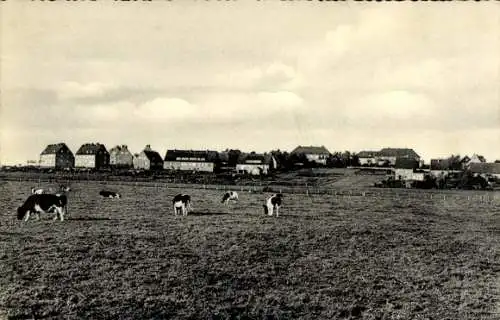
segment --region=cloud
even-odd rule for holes
[[[93,82],[84,84],[73,81],[66,81],[59,85],[57,93],[60,99],[71,99],[86,98],[101,97],[111,90],[116,88],[116,86],[112,84],[108,83]]]

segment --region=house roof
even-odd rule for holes
[[[214,162],[218,160],[218,151],[202,150],[177,150],[167,150],[165,157],[165,161],[180,161],[199,162]],[[178,160],[178,158],[186,158],[181,160]]]
[[[481,163],[472,163],[469,168],[470,171],[474,173],[495,174],[500,174],[500,163],[487,163],[483,162]]]
[[[397,158],[395,164],[395,168],[404,169],[414,169],[419,167],[419,162],[413,159],[401,158]]]
[[[96,154],[100,151],[105,151],[103,152],[107,153],[107,151],[104,145],[99,143],[86,143],[88,144],[83,144],[78,150],[76,153],[76,155],[81,155]]]
[[[300,145],[294,149],[291,153],[294,154],[330,154],[330,152],[323,146],[317,147],[319,146],[300,146]]]
[[[163,160],[161,156],[158,152],[151,150],[143,150],[144,153],[148,159],[152,162],[156,163],[163,162]]]
[[[257,161],[260,161],[260,164],[267,164],[271,164],[272,162],[273,157],[271,154],[267,154],[247,153],[242,153],[239,157],[237,163],[240,164],[259,164]]]
[[[109,152],[111,153],[116,152],[126,152],[130,153],[130,151],[128,149],[127,145],[118,145],[116,146],[112,148],[111,148]]]
[[[54,154],[58,152],[62,149],[65,148],[69,150],[65,143],[59,143],[55,144],[50,144],[43,150],[41,154],[43,155],[50,154]]]
[[[478,159],[480,162],[485,163],[486,161],[485,157],[480,155],[474,154],[469,161],[473,159],[474,158]]]
[[[450,162],[449,159],[431,159],[430,164],[430,170],[448,170],[450,166]]]
[[[379,155],[380,156],[396,157],[400,157],[415,158],[420,156],[412,149],[408,148],[407,148],[384,148],[380,150]]]
[[[375,157],[379,155],[379,151],[361,151],[357,154],[358,158],[370,158]]]

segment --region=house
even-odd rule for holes
[[[369,166],[376,165],[377,163],[378,151],[360,151],[357,155],[359,160],[359,164],[362,166]]]
[[[405,148],[384,148],[379,151],[377,156],[379,163],[381,162],[387,161],[390,166],[395,166],[397,158],[405,159],[409,159],[414,160],[420,162],[420,157],[413,149]]]
[[[395,168],[394,171],[394,176],[395,180],[414,181],[424,181],[425,177],[425,172],[421,170],[416,169],[402,168]]]
[[[104,168],[109,166],[110,159],[110,155],[106,148],[103,144],[97,143],[86,143],[81,146],[78,150],[75,155],[75,167],[80,168],[90,168],[97,169]]]
[[[450,168],[451,164],[449,159],[431,159],[430,164],[430,170],[433,171],[439,171],[450,170]]]
[[[330,155],[330,152],[323,146],[320,147],[316,146],[300,146],[300,145],[294,149],[291,153],[291,154],[300,155],[305,155],[308,161],[313,162],[317,162],[315,163],[326,165],[328,159]]]
[[[500,178],[500,163],[491,163],[482,162],[478,163],[471,163],[468,169],[471,172],[475,174],[479,174],[483,176],[493,176],[497,178]]]
[[[110,166],[116,168],[131,168],[133,165],[133,155],[128,149],[127,145],[118,145],[109,150],[110,156]]]
[[[269,172],[277,167],[277,163],[274,157],[270,154],[258,154],[254,152],[249,153],[241,154],[236,165],[236,172],[241,173],[255,175],[267,175]]]
[[[39,166],[46,168],[59,168],[63,169],[68,168],[73,168],[75,164],[75,158],[73,154],[70,150],[65,143],[58,143],[56,144],[50,144],[41,152],[40,157]]]
[[[133,165],[134,169],[153,170],[159,170],[163,169],[163,160],[160,154],[156,151],[152,150],[150,145],[146,145],[144,149],[141,153],[137,154],[133,157]]]
[[[477,163],[486,163],[486,159],[482,156],[481,155],[473,154],[474,155],[470,157],[469,161],[465,162],[464,164],[464,168],[469,168],[472,164]]]
[[[206,150],[207,151],[195,150],[177,150],[167,150],[164,160],[164,169],[169,170],[194,171],[209,172],[213,172],[217,169],[216,166],[218,166],[219,160],[218,152]]]

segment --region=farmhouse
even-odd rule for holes
[[[76,153],[75,158],[75,167],[80,168],[90,168],[97,169],[104,168],[108,166],[110,161],[110,155],[106,148],[103,144],[97,143],[88,143],[81,146]]]
[[[206,150],[207,151],[193,150],[177,150],[167,150],[165,157],[163,169],[170,170],[193,171],[210,172],[214,172],[219,161],[218,152]]]
[[[133,159],[133,163],[134,169],[153,170],[159,170],[163,169],[163,160],[161,156],[158,152],[152,150],[149,144],[144,149],[140,154],[136,154]]]
[[[300,155],[305,155],[308,161],[313,162],[317,162],[315,163],[326,165],[328,159],[330,155],[330,152],[323,146],[320,147],[316,146],[300,146],[300,145],[294,149],[291,153],[291,154]]]
[[[472,173],[479,174],[483,176],[493,176],[497,178],[500,178],[500,163],[490,163],[483,162],[479,163],[474,163],[470,164],[469,169]]]
[[[473,164],[482,163],[486,163],[486,159],[482,156],[481,155],[473,154],[466,163],[465,161],[464,164],[464,169],[467,168],[468,168]]]
[[[40,159],[39,163],[40,167],[49,168],[62,168],[60,169],[69,168],[73,168],[75,164],[75,158],[73,154],[70,150],[65,143],[59,143],[57,144],[50,144],[42,151],[40,155]]]
[[[129,168],[133,166],[133,155],[128,149],[127,145],[118,145],[109,150],[110,156],[110,166],[114,168]]]
[[[236,171],[239,173],[244,173],[254,175],[268,175],[269,171],[276,168],[277,164],[275,158],[270,154],[259,154],[252,152],[248,154],[241,154],[236,165]]]
[[[359,160],[359,164],[362,166],[372,166],[377,164],[378,151],[360,151],[357,155]]]
[[[387,161],[390,166],[395,166],[397,158],[404,159],[410,159],[415,161],[420,162],[420,157],[413,149],[405,148],[384,148],[379,151],[378,156],[378,162],[382,162]]]

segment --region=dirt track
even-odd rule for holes
[[[185,190],[128,186],[121,185],[111,188],[123,193],[123,199],[102,199],[97,196],[101,186],[98,182],[73,186],[67,221],[32,221],[23,224],[14,219],[15,210],[29,194],[29,183],[8,182],[0,187],[0,308],[11,320],[35,316],[47,319],[167,319],[424,319],[498,319],[500,258],[500,205],[498,201],[479,203],[451,197],[420,200],[416,197],[402,198],[397,203],[393,198],[286,195],[281,218],[265,217],[261,210],[266,194],[240,192],[240,201],[225,208],[220,203],[220,192],[212,190]],[[193,198],[194,214],[187,217],[174,217],[169,200],[178,192],[190,192]]]

